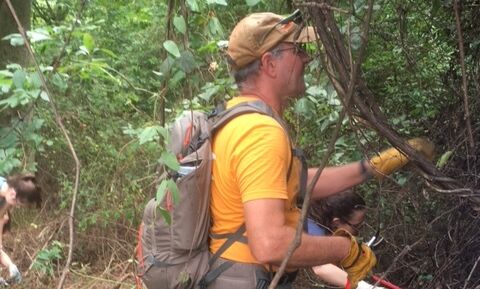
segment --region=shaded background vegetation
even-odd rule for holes
[[[145,204],[156,192],[157,169],[167,161],[162,134],[164,125],[183,109],[194,108],[208,109],[217,101],[235,96],[235,89],[225,62],[223,44],[235,22],[250,12],[269,11],[286,14],[306,2],[244,0],[128,1],[39,1],[32,2],[31,11],[30,39],[56,105],[82,166],[75,215],[76,236],[70,273],[65,286],[69,288],[130,288],[134,286],[134,250],[136,243],[136,232]],[[379,228],[385,241],[375,250],[380,259],[375,273],[387,273],[387,278],[403,288],[474,288],[480,285],[478,264],[480,248],[478,208],[467,196],[479,191],[478,137],[480,128],[480,29],[478,25],[480,2],[473,0],[461,1],[460,12],[464,51],[473,146],[468,142],[457,28],[455,24],[454,1],[390,1],[375,1],[367,48],[361,74],[392,127],[403,137],[427,136],[437,145],[439,169],[446,175],[459,181],[464,187],[477,191],[441,191],[433,189],[413,166],[380,183],[372,181],[358,189],[366,196],[371,209],[365,238]],[[0,175],[24,170],[37,171],[45,191],[45,202],[41,211],[15,210],[13,233],[7,236],[6,245],[26,277],[20,288],[51,288],[56,285],[67,257],[69,237],[67,221],[74,190],[75,165],[67,144],[58,126],[37,72],[27,59],[20,66],[3,60],[4,66],[0,68],[0,105],[2,112],[0,135]],[[325,152],[342,105],[321,64],[319,53],[314,58],[307,72],[307,94],[295,103],[287,114],[298,142],[308,153],[310,166],[318,164]],[[345,119],[330,164],[339,164],[369,156],[389,145],[368,123],[359,119]],[[338,12],[338,24],[355,56],[361,44],[360,34],[368,2],[358,0],[335,3],[349,13]],[[321,284],[305,271],[297,288],[316,288]],[[1,43],[22,44],[19,35],[11,35]],[[3,0],[0,15],[10,15]],[[1,18],[0,23],[12,23],[10,18]],[[312,46],[313,53],[321,52]]]

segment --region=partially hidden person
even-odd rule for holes
[[[22,276],[17,266],[5,251],[3,244],[3,235],[9,231],[11,222],[11,215],[10,211],[15,207],[25,206],[23,205],[35,204],[38,208],[41,204],[41,188],[37,183],[35,176],[29,173],[25,173],[6,177],[0,177],[0,258],[0,263],[8,269],[9,274],[9,278],[6,280],[0,277],[0,285],[8,285],[12,283],[18,283],[22,281]]]
[[[308,234],[319,236],[330,236],[337,230],[342,229],[347,231],[354,236],[357,236],[365,223],[366,214],[368,209],[364,200],[359,194],[350,189],[323,199],[315,200],[310,206],[307,220],[308,224],[307,228]],[[331,285],[339,286],[342,288],[350,288],[349,284],[348,275],[346,271],[334,264],[326,264],[324,265],[316,266],[312,268],[313,272],[323,281]],[[384,289],[384,287],[376,286],[362,280],[357,285],[357,289],[371,289],[375,288]]]

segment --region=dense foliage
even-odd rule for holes
[[[234,0],[139,1],[72,1],[33,0],[29,38],[41,70],[12,63],[0,69],[0,105],[2,112],[0,135],[0,176],[21,170],[37,171],[46,193],[44,209],[37,216],[28,211],[17,215],[15,233],[24,228],[32,237],[21,235],[32,242],[15,252],[15,258],[22,259],[22,249],[36,256],[25,286],[35,284],[34,288],[52,288],[67,255],[68,229],[65,221],[72,202],[75,172],[72,156],[52,111],[53,107],[57,109],[81,163],[80,184],[76,203],[75,222],[77,230],[70,288],[87,288],[95,282],[111,286],[110,282],[121,280],[123,288],[131,288],[135,282],[132,277],[135,234],[145,203],[156,194],[158,173],[164,165],[175,168],[176,162],[164,147],[167,141],[165,125],[184,109],[210,109],[216,102],[235,96],[235,89],[224,58],[225,46],[229,31],[240,18],[252,11],[290,12],[295,5],[289,1]],[[478,189],[478,136],[480,128],[480,36],[477,24],[479,1],[462,1],[461,16],[470,118],[465,120],[464,98],[453,1],[413,1],[376,1],[362,74],[379,105],[395,129],[406,138],[421,135],[431,138],[438,146],[440,168],[469,187]],[[381,270],[386,270],[405,245],[412,244],[413,237],[422,235],[425,241],[395,262],[402,264],[389,269],[389,278],[408,288],[430,288],[458,282],[462,287],[470,271],[474,272],[469,284],[480,285],[478,273],[472,267],[480,249],[478,242],[470,242],[466,247],[476,253],[472,258],[462,254],[450,255],[444,252],[461,250],[454,237],[450,243],[444,238],[451,232],[460,233],[451,227],[467,226],[478,234],[478,219],[469,202],[456,195],[431,190],[413,170],[406,170],[383,183],[372,182],[361,188],[373,208],[369,221],[372,230],[380,225],[388,245],[378,251]],[[343,106],[321,65],[319,47],[311,47],[314,58],[307,72],[308,92],[293,105],[287,116],[298,142],[306,150],[311,165],[319,164]],[[330,164],[344,163],[371,155],[388,144],[363,121],[343,120],[342,136],[337,140]],[[338,13],[338,24],[355,55],[360,44],[359,35],[367,7],[367,1],[338,2],[338,6],[353,13]],[[471,148],[467,140],[466,121],[471,121],[475,143]],[[18,47],[24,42],[18,33],[3,39]],[[443,253],[431,263],[430,254],[440,245]],[[459,259],[457,269],[443,261],[452,256]],[[43,88],[40,73],[46,78],[50,94]],[[451,211],[441,222],[430,224],[437,217]],[[40,216],[41,220],[29,229],[29,223]],[[31,262],[25,258],[22,267],[28,268]],[[359,123],[365,125],[361,131],[356,127]],[[452,200],[460,206],[453,209]],[[100,275],[95,281],[91,275]]]

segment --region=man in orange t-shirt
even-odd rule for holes
[[[226,262],[234,262],[233,266],[224,271],[209,285],[208,289],[224,289],[228,288],[249,289],[267,288],[273,271],[280,265],[295,235],[295,229],[299,219],[299,209],[295,206],[300,183],[301,163],[292,153],[293,148],[287,132],[279,122],[272,117],[254,112],[235,117],[215,134],[212,147],[214,156],[212,172],[211,205],[211,236],[222,236],[236,232],[244,224],[246,228],[245,240],[234,242],[211,267],[213,271]],[[291,100],[305,93],[304,69],[311,59],[301,45],[316,40],[316,35],[312,27],[304,27],[273,13],[254,13],[241,20],[232,31],[229,41],[228,55],[234,77],[241,94],[227,103],[227,107],[250,101],[263,101],[280,117]],[[291,288],[297,268],[310,267],[330,263],[344,266],[353,289],[359,280],[363,279],[375,264],[375,256],[366,245],[359,246],[353,237],[344,234],[328,237],[313,236],[303,233],[301,243],[288,262],[287,271],[277,288]],[[312,198],[322,198],[342,191],[363,182],[374,174],[389,173],[405,164],[408,160],[396,150],[392,153],[395,161],[381,159],[377,162],[360,161],[337,167],[325,168],[312,193]],[[227,238],[212,237],[210,244],[210,252],[215,253]],[[308,169],[308,182],[313,178],[317,169]]]

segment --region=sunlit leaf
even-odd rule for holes
[[[183,16],[175,16],[173,20],[173,23],[176,29],[183,34],[187,33],[186,32],[186,24],[185,20]]]
[[[83,45],[87,48],[89,52],[92,52],[95,46],[94,41],[94,40],[91,34],[87,33],[84,33],[83,36]]]
[[[167,180],[164,179],[160,184],[157,189],[156,196],[157,205],[158,204],[160,204],[163,200],[166,194],[167,190]]]
[[[246,0],[246,4],[251,7],[256,5],[262,0]]]
[[[451,156],[453,153],[454,152],[450,150],[450,151],[445,152],[440,158],[437,162],[436,166],[439,168],[443,168],[448,161]]]
[[[38,29],[31,31],[27,31],[27,35],[30,41],[31,42],[33,43],[42,41],[46,40],[50,40],[51,38],[47,31],[43,29]]]
[[[172,40],[168,40],[163,43],[163,46],[167,51],[168,52],[175,57],[178,58],[180,57],[180,53],[178,47],[175,42],[171,41]]]
[[[191,11],[195,12],[199,12],[199,6],[196,0],[187,0],[187,5],[190,9]]]

